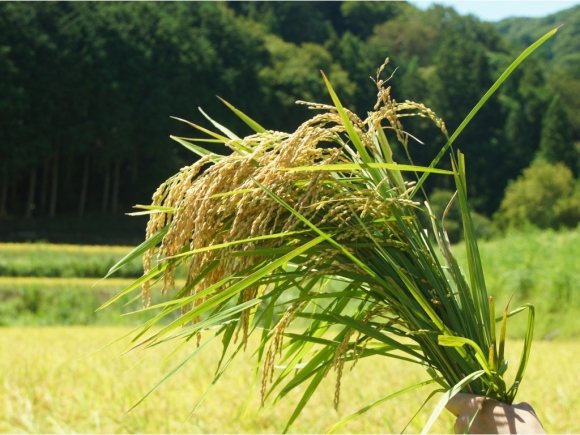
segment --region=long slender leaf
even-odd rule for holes
[[[132,291],[140,287],[145,282],[150,280],[163,272],[167,267],[169,263],[162,263],[140,278],[135,281],[124,289],[119,293],[100,306],[97,310],[101,310],[107,307],[121,298]]]
[[[319,370],[310,383],[296,407],[288,422],[287,423],[283,433],[287,433],[289,429],[292,424],[296,419],[306,405],[310,399],[325,375],[325,370]]]
[[[350,139],[354,145],[359,154],[362,159],[363,163],[373,163],[373,162],[365,146],[362,142],[353,125],[349,117],[341,103],[336,93],[332,87],[329,81],[323,72],[321,72],[322,76],[332,100],[339,114]]]
[[[364,163],[356,164],[352,164],[339,164],[325,165],[303,166],[288,168],[280,168],[279,171],[290,171],[294,172],[307,171],[350,171],[366,169],[387,169],[399,171],[425,172],[448,175],[454,175],[453,171],[446,170],[429,167],[399,164],[395,163]]]
[[[172,117],[172,118],[188,124],[196,129],[205,133],[212,137],[221,141],[222,143],[232,145],[236,151],[240,152],[244,154],[251,152],[251,149],[241,143],[241,141],[229,139],[228,137],[220,135],[196,124],[190,122],[186,120],[176,117]]]
[[[528,308],[529,312],[528,317],[528,321],[520,363],[515,378],[514,382],[508,393],[509,400],[513,402],[518,389],[525,372],[529,358],[532,343],[535,317],[535,307],[531,304],[525,304],[524,307]]]
[[[334,424],[327,432],[329,434],[333,432],[348,422],[356,418],[365,413],[371,409],[385,402],[395,398],[401,395],[414,390],[421,387],[435,383],[437,381],[434,379],[430,379],[430,380],[419,383],[403,389],[396,392],[388,395],[376,401],[371,404],[364,407],[354,413]]]
[[[135,259],[142,256],[146,252],[150,249],[156,246],[163,238],[167,232],[169,228],[168,226],[165,226],[155,234],[135,248],[124,257],[111,267],[105,277],[93,285],[93,286],[97,284],[110,276],[115,272]]]
[[[240,138],[230,130],[226,127],[220,124],[207,115],[199,106],[198,109],[202,114],[207,119],[219,130],[229,138],[229,139],[234,140],[239,140]]]
[[[453,336],[445,335],[438,335],[438,341],[439,345],[443,346],[452,347],[462,347],[467,344],[475,350],[475,356],[482,368],[486,373],[491,374],[491,371],[487,361],[486,355],[485,355],[480,347],[472,340],[462,337]]]
[[[249,117],[222,98],[218,97],[225,105],[229,108],[253,130],[257,133],[265,133],[266,129]]]
[[[223,156],[214,153],[204,148],[182,138],[170,135],[170,138],[177,142],[183,146],[201,157],[208,157],[215,163],[216,163],[222,160]]]
[[[215,335],[210,339],[205,340],[203,344],[195,349],[191,354],[180,363],[172,370],[158,383],[136,403],[125,413],[128,413],[135,408],[154,392],[167,382],[171,378],[188,362],[215,338]]]
[[[470,374],[463,379],[461,381],[445,392],[436,406],[429,419],[423,429],[421,434],[427,434],[443,410],[450,399],[462,390],[464,386],[483,375],[485,373],[484,369]]]

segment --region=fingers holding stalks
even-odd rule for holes
[[[469,427],[468,434],[542,434],[546,433],[532,406],[525,402],[514,405],[510,405],[478,395],[458,393],[446,405],[447,409],[457,417],[454,428],[455,433],[465,433]]]

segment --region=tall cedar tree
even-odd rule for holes
[[[551,163],[562,162],[572,170],[577,177],[579,169],[579,153],[574,143],[572,133],[572,129],[561,99],[559,95],[555,95],[550,103],[542,124],[542,131],[539,149],[537,155]]]

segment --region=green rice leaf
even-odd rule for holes
[[[234,315],[254,306],[259,305],[263,301],[260,299],[254,299],[230,308],[188,327],[179,330],[178,332],[156,342],[157,345],[177,338],[192,336],[200,331],[217,325],[222,327],[222,323],[227,324],[226,320],[230,318]]]
[[[491,327],[489,305],[485,280],[475,232],[467,201],[466,178],[464,154],[458,152],[458,160],[457,173],[455,177],[464,230],[464,237],[466,249],[470,282],[470,290],[477,315],[477,320],[480,325],[481,346],[488,348],[492,344],[491,337]]]
[[[205,133],[214,138],[227,145],[231,145],[235,150],[243,154],[251,152],[251,149],[242,144],[240,140],[231,139],[225,136],[222,136],[205,128],[195,124],[183,119],[176,117],[172,117],[172,118],[186,123],[196,129]]]
[[[185,251],[179,254],[164,258],[168,259],[175,259],[183,257],[187,257],[196,254],[209,251],[222,249],[240,244],[256,242],[266,240],[288,237],[303,234],[311,232],[307,230],[298,230],[296,231],[291,231],[283,233],[271,234],[264,235],[256,237],[245,239],[237,240],[230,242],[208,246],[201,248]]]
[[[220,124],[207,115],[201,108],[202,107],[198,107],[198,109],[202,114],[207,119],[219,130],[229,138],[229,139],[234,140],[239,140],[240,138],[230,130],[226,127]]]
[[[341,103],[336,93],[324,73],[321,71],[322,76],[335,107],[340,116],[344,126],[351,141],[360,155],[364,163],[371,163],[375,162],[371,158],[365,146],[362,142],[353,125],[349,117]]]
[[[296,407],[285,427],[283,433],[287,433],[290,427],[295,420],[306,405],[312,396],[314,392],[326,374],[324,370],[318,370],[318,373],[314,377],[308,386],[302,397]]]
[[[215,163],[222,160],[223,156],[214,153],[209,151],[202,147],[194,144],[189,141],[185,140],[182,138],[170,135],[170,138],[177,142],[183,146],[196,154],[201,157],[210,157],[211,161]],[[218,143],[222,143],[222,141],[218,141]]]
[[[188,362],[198,353],[214,339],[217,336],[215,335],[209,339],[205,341],[201,346],[195,348],[195,350],[172,370],[154,387],[147,393],[136,403],[128,410],[127,410],[125,414],[129,413],[131,411],[144,401],[149,396],[163,385],[171,378]]]
[[[231,363],[243,347],[243,343],[240,343],[232,354],[220,369],[219,368],[212,381],[210,385],[206,390],[202,396],[193,408],[185,421],[189,420],[213,388]]]
[[[115,272],[135,259],[142,256],[148,250],[155,247],[163,238],[167,232],[169,228],[168,226],[165,226],[155,234],[135,248],[120,260],[113,266],[109,270],[107,274],[103,278],[93,285],[93,287],[105,279],[111,276]]]
[[[528,322],[523,346],[522,355],[520,359],[520,363],[512,386],[508,392],[510,403],[514,400],[516,394],[527,367],[533,338],[534,323],[535,317],[535,309],[533,305],[528,303],[522,306],[528,309]]]
[[[392,158],[392,150],[389,144],[386,136],[384,130],[380,128],[377,135],[378,137],[378,142],[381,149],[384,157],[387,163],[395,163]],[[389,170],[389,172],[393,177],[396,186],[400,188],[404,187],[404,181],[402,176],[398,169],[394,170]]]
[[[163,272],[167,267],[169,263],[160,264],[149,272],[138,279],[128,286],[115,296],[110,299],[98,308],[97,307],[97,311],[101,310],[107,307],[121,298],[132,291],[140,287],[145,282],[150,280]]]
[[[323,237],[317,237],[276,260],[266,265],[243,279],[211,297],[179,318],[172,322],[154,335],[154,337],[159,338],[165,335],[169,332],[179,327],[183,324],[196,318],[221,303],[226,301],[247,288],[253,285],[261,278],[286,264],[293,258],[323,241]],[[210,292],[206,288],[205,293],[200,292],[191,298],[198,298]]]
[[[307,171],[349,171],[369,169],[387,169],[399,171],[427,172],[448,175],[454,175],[453,171],[446,170],[429,167],[425,167],[392,163],[362,163],[358,164],[341,164],[325,165],[303,166],[288,168],[280,168],[279,171],[290,171],[294,172]]]
[[[365,413],[376,406],[395,398],[401,395],[414,390],[433,383],[438,382],[434,379],[430,379],[430,380],[419,383],[403,389],[396,392],[388,395],[376,401],[369,405],[362,408],[356,412],[341,420],[333,425],[327,432],[329,434],[333,432],[348,422],[361,415]]]
[[[338,323],[343,324],[381,342],[393,347],[393,348],[408,354],[417,359],[417,363],[425,362],[425,357],[419,353],[415,352],[410,346],[403,344],[376,330],[367,324],[349,316],[341,316],[337,314],[330,313],[329,316],[337,321]]]
[[[449,347],[456,347],[460,348],[466,345],[472,347],[475,351],[475,356],[477,360],[480,364],[483,370],[487,373],[491,375],[491,371],[487,361],[486,355],[485,355],[480,347],[472,340],[462,337],[453,336],[445,335],[438,335],[438,344],[442,346]]]
[[[220,97],[217,97],[229,108],[253,130],[257,133],[262,133],[266,131],[262,126],[252,119],[236,108],[228,102]]]
[[[482,376],[485,372],[484,370],[480,370],[472,373],[463,379],[445,392],[436,406],[429,419],[423,429],[421,433],[422,435],[427,434],[451,398],[461,391],[464,387],[474,380]]]

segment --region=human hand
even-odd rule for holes
[[[539,421],[533,409],[529,404],[524,402],[511,406],[501,402],[481,396],[471,394],[457,393],[446,405],[447,409],[457,417],[454,428],[455,433],[464,433],[471,419],[478,409],[482,405],[474,420],[468,433],[473,434],[546,434],[545,430]]]

